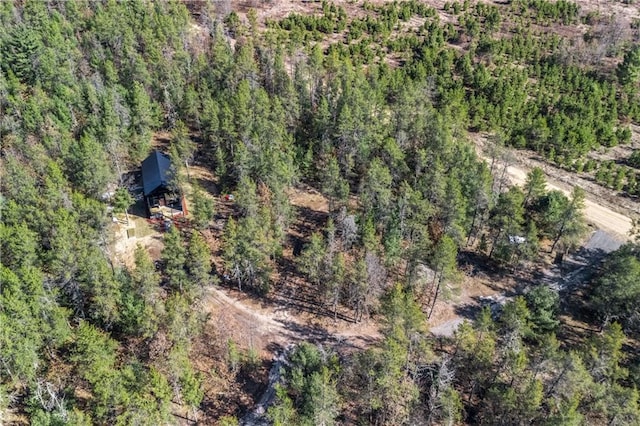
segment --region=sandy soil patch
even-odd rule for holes
[[[140,245],[147,250],[152,260],[158,260],[164,247],[162,234],[148,223],[146,219],[138,216],[130,215],[129,225],[123,219],[117,223],[112,223],[110,227],[112,234],[111,254],[114,265],[123,266],[127,268],[132,268],[136,265],[134,255],[137,245]]]
[[[320,192],[306,185],[302,185],[290,189],[288,193],[290,201],[293,206],[305,208],[318,212],[327,213],[329,212],[329,201]]]

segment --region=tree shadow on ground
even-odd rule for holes
[[[379,341],[377,338],[369,336],[358,336],[357,339],[348,339],[344,337],[330,333],[326,328],[318,325],[305,325],[292,321],[285,321],[280,321],[286,329],[291,332],[292,336],[299,336],[299,340],[311,343],[324,345],[342,350],[356,350],[362,348],[354,342],[357,340],[361,341],[366,347]]]
[[[472,321],[475,320],[482,309],[482,302],[478,296],[472,299],[477,303],[473,304],[467,304],[459,305],[455,307],[455,313],[459,316],[466,320]]]
[[[295,215],[297,219],[292,223],[289,230],[289,234],[296,236],[306,241],[308,241],[313,233],[323,231],[327,221],[329,214],[325,212],[314,210],[306,207],[296,206],[295,209]]]
[[[267,379],[272,362],[271,360],[264,359],[260,359],[258,363],[244,362],[238,372],[237,377],[238,382],[244,393],[253,396],[253,401],[249,403],[245,410],[250,409],[258,401],[259,397],[263,394],[267,387]]]
[[[210,194],[216,197],[220,195],[220,191],[217,184],[214,182],[210,180],[201,178],[193,178],[192,176],[191,180],[196,183],[197,186],[203,189],[209,193]]]
[[[462,250],[458,253],[457,262],[460,270],[467,271],[467,274],[472,277],[487,278],[488,282],[485,284],[494,290],[502,292],[503,288],[495,284],[502,281],[512,273],[498,261],[480,253],[466,250]]]
[[[526,294],[529,289],[541,285],[546,285],[558,291],[560,295],[560,313],[571,318],[593,324],[594,319],[585,296],[585,288],[597,272],[602,261],[609,252],[597,247],[588,248],[584,247],[551,266],[544,266],[532,271],[527,268],[518,269],[514,267],[510,270],[499,263],[477,253],[462,251],[458,257],[458,261],[461,269],[466,270],[469,275],[484,277],[490,281],[484,284],[498,293],[489,297],[479,296],[471,298],[474,302],[456,306],[455,311],[458,316],[464,319],[474,321],[483,307],[489,307],[494,316],[498,315],[503,305],[516,296]],[[514,279],[514,283],[508,290],[496,284],[507,277]]]

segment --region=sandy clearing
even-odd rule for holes
[[[325,197],[318,191],[307,185],[300,185],[297,187],[293,187],[288,190],[288,195],[290,202],[293,206],[305,208],[318,212],[325,213],[329,213],[329,203],[326,197]]]
[[[459,316],[456,317],[434,327],[431,327],[429,331],[435,336],[444,337],[449,337],[453,336],[459,325],[463,323],[465,319]]]
[[[164,245],[162,234],[158,231],[152,228],[146,221],[146,219],[130,214],[130,219],[129,224],[119,222],[110,224],[112,236],[111,237],[111,258],[114,265],[123,266],[129,269],[135,268],[135,261],[134,254],[137,246],[139,245],[146,249],[153,261],[159,259]]]
[[[213,287],[208,289],[208,293],[206,297],[210,299],[211,303],[205,299],[204,305],[211,310],[214,306],[217,310],[228,313],[232,310],[236,311],[234,318],[238,319],[245,323],[246,328],[253,329],[259,336],[277,336],[285,338],[278,343],[283,343],[293,336],[285,329],[282,323],[274,319],[275,315],[263,313],[249,307],[242,301],[234,298],[228,295],[219,288]]]
[[[354,323],[324,321],[311,313],[307,316],[294,314],[287,306],[261,302],[248,295],[226,288],[214,286],[207,289],[201,305],[210,316],[213,327],[239,331],[239,343],[269,352],[268,345],[275,343],[283,347],[301,341],[313,341],[317,343],[322,343],[339,348],[365,348],[381,338],[377,325],[370,320]]]

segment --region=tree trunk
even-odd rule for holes
[[[563,221],[563,223],[554,241],[550,250],[550,253],[552,253],[563,234],[566,221]]]
[[[489,256],[491,259],[498,240],[502,233],[502,231],[499,231],[494,239],[493,243],[492,241],[492,246],[490,252],[489,251]]]
[[[438,280],[436,289],[431,306],[427,319],[430,319],[434,309],[439,293],[442,281],[442,274],[441,274],[439,279]]]
[[[471,225],[469,231],[469,235],[467,239],[466,246],[469,246],[471,242],[472,237],[478,212],[478,208],[477,208],[473,210],[475,211],[474,212]],[[474,235],[473,241],[475,242],[475,237]]]

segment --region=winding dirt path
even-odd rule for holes
[[[338,352],[364,349],[378,340],[380,335],[376,327],[366,323],[348,324],[341,320],[332,325],[315,323],[304,317],[292,314],[286,307],[273,304],[263,304],[243,294],[227,289],[211,287],[204,298],[203,303],[205,311],[210,314],[210,324],[217,328],[226,327],[228,333],[236,333],[235,341],[258,348],[264,352],[272,352],[272,364],[269,372],[267,387],[255,404],[240,420],[242,426],[259,426],[271,424],[266,417],[266,412],[275,397],[275,385],[281,381],[281,369],[287,362],[288,356],[295,344],[304,341],[325,345]]]

